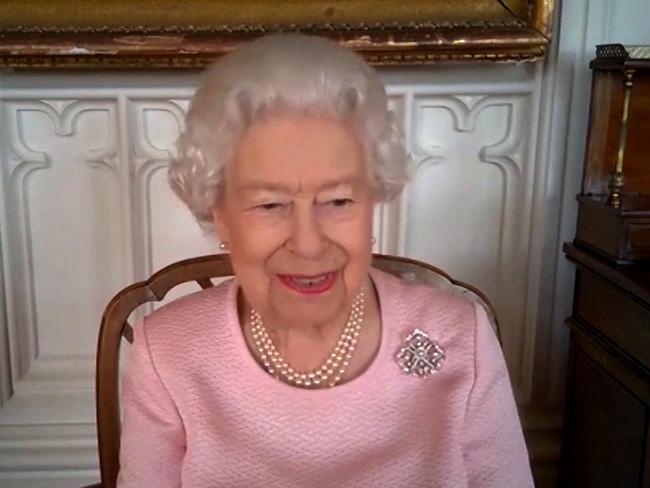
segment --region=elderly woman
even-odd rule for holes
[[[123,426],[118,486],[143,488],[188,487],[472,487],[521,488],[533,486],[527,453],[501,350],[483,308],[458,297],[421,285],[410,284],[371,268],[372,218],[376,204],[398,196],[406,180],[407,157],[388,107],[385,91],[376,73],[357,55],[326,39],[283,33],[259,39],[218,60],[207,72],[191,103],[178,157],[170,169],[171,186],[201,223],[213,224],[223,249],[230,251],[236,278],[182,298],[152,313],[136,331],[123,388]],[[416,367],[398,353],[408,339],[426,347],[424,367]]]

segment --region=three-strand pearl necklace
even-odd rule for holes
[[[251,332],[254,345],[264,368],[269,374],[291,385],[304,388],[312,388],[333,387],[343,378],[357,344],[359,333],[364,320],[365,309],[364,300],[364,291],[362,287],[352,305],[351,310],[344,328],[334,349],[325,362],[318,368],[309,372],[300,372],[291,367],[287,361],[282,357],[275,346],[263,321],[261,316],[256,310],[252,309],[250,314]]]

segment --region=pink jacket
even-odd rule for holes
[[[242,337],[236,311],[237,280],[230,280],[214,288],[183,297],[151,314],[136,331],[122,393],[123,419],[118,488],[297,487],[439,487],[524,488],[533,486],[527,451],[501,350],[483,309],[460,298],[426,286],[410,284],[374,269],[371,274],[379,294],[383,331],[379,353],[371,365],[360,377],[332,389],[304,390],[285,385],[264,372],[253,359]],[[399,368],[394,357],[415,327],[426,332],[444,348],[446,359],[439,372],[423,379],[407,374]]]

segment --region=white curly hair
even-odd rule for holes
[[[219,198],[223,183],[224,169],[243,133],[252,123],[278,110],[331,116],[354,127],[368,163],[370,182],[378,201],[389,201],[400,193],[407,181],[408,156],[392,112],[388,110],[386,92],[377,74],[360,55],[324,38],[292,33],[282,33],[261,37],[220,58],[204,72],[201,84],[191,100],[184,131],[178,140],[178,156],[169,167],[169,179],[171,187],[203,226],[211,224],[213,209]]]

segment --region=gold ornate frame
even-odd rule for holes
[[[0,66],[21,68],[198,68],[250,38],[276,31],[299,31],[331,37],[360,52],[373,64],[422,64],[444,61],[536,61],[544,58],[550,39],[554,0],[285,0],[59,0],[0,0]]]

